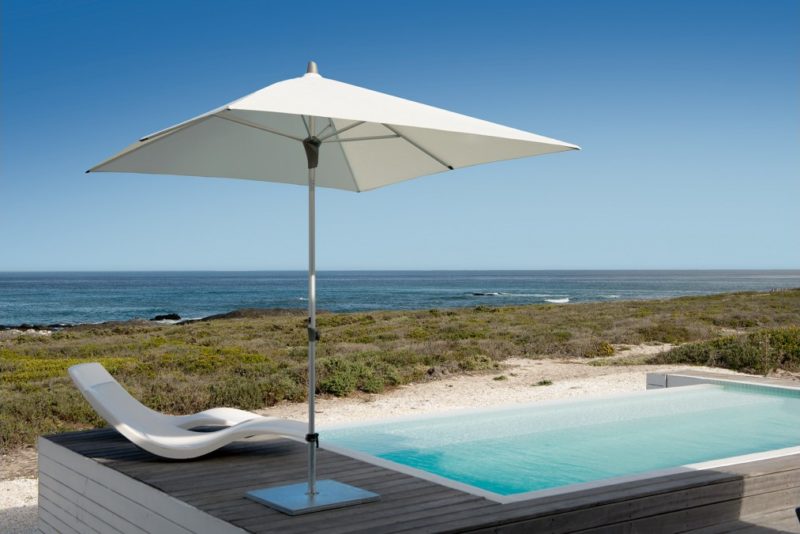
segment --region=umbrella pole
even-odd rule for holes
[[[290,515],[296,515],[375,501],[380,499],[378,494],[333,480],[316,481],[316,454],[319,443],[318,435],[315,430],[315,407],[316,371],[315,367],[316,347],[319,336],[316,326],[316,276],[315,253],[315,204],[316,172],[321,142],[314,134],[314,117],[309,118],[309,135],[303,142],[308,162],[308,220],[309,226],[308,313],[308,432],[305,438],[308,445],[308,472],[307,482],[254,490],[247,493],[247,497]]]
[[[318,437],[315,431],[315,400],[316,378],[315,366],[316,344],[318,337],[316,326],[316,277],[315,254],[315,174],[316,168],[308,168],[308,208],[309,256],[308,289],[309,314],[308,323],[308,433],[306,437],[308,444],[308,496],[316,495],[316,449],[318,445]]]

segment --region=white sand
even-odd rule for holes
[[[387,393],[370,395],[364,394],[348,398],[320,398],[317,403],[317,420],[320,425],[381,419],[411,414],[423,414],[470,408],[498,406],[568,398],[601,396],[639,391],[646,389],[646,373],[674,371],[686,367],[666,366],[592,366],[580,361],[510,359],[504,362],[504,368],[492,374],[462,375],[435,381],[403,386]],[[0,472],[0,533],[25,533],[34,531],[36,520],[37,485],[35,479],[22,479],[4,480]],[[306,405],[302,403],[284,403],[261,412],[270,415],[301,420],[306,419]],[[637,346],[622,354],[626,356],[663,351],[666,346]],[[542,380],[552,380],[552,385],[533,385]],[[718,373],[727,371],[717,369],[708,369]],[[506,379],[495,380],[500,375]]]
[[[683,366],[592,366],[572,361],[510,359],[505,361],[505,368],[490,375],[456,376],[432,382],[406,385],[382,394],[363,394],[345,398],[326,397],[318,399],[316,406],[317,421],[319,425],[364,421],[416,414],[425,414],[465,409],[530,403],[547,400],[611,395],[645,390],[647,372],[668,372],[687,368]],[[264,410],[259,413],[304,421],[307,409],[304,403],[285,403]],[[543,380],[550,380],[552,385],[534,385]],[[718,372],[727,372],[719,369],[694,368]],[[496,380],[500,375],[506,378]]]

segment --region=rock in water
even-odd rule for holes
[[[168,313],[170,314],[157,315],[151,319],[151,321],[174,320],[176,321],[181,319],[181,318],[178,314],[174,313]]]

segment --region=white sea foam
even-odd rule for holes
[[[545,301],[549,303],[560,304],[568,303],[571,300],[568,298],[557,298],[553,299],[545,299]]]
[[[556,297],[559,295],[547,294],[537,294],[525,293],[503,292],[474,292],[470,294],[473,296],[480,296],[513,297],[525,297],[529,298],[533,297],[537,298],[550,297]]]
[[[620,295],[613,294],[611,295],[601,295],[602,298],[612,299],[616,299],[620,298]]]

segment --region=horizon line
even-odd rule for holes
[[[650,272],[744,271],[771,271],[800,272],[800,267],[713,267],[707,268],[700,268],[437,268],[423,269],[383,268],[351,268],[317,269],[317,273],[326,272],[504,272],[514,271],[521,272],[550,272],[554,271],[569,272],[607,271],[628,272]],[[299,272],[306,273],[308,269],[296,268],[292,269],[268,268],[266,269],[39,269],[17,270],[0,270],[0,274],[44,273],[225,273],[238,272],[243,273],[266,272]]]

